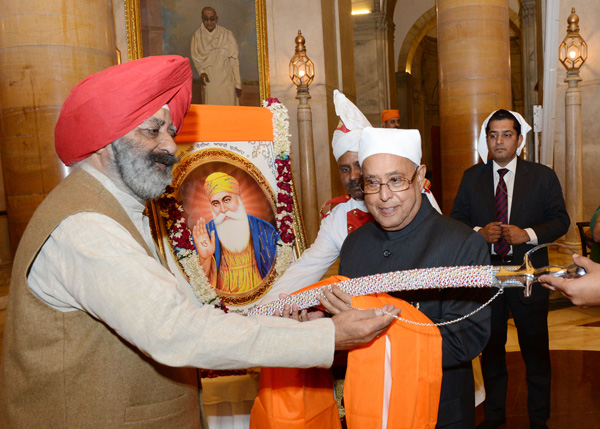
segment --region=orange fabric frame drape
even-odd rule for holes
[[[192,104],[184,120],[182,128],[175,140],[178,143],[209,142],[244,141],[273,141],[273,134],[272,114],[267,108],[261,107],[222,106],[204,105],[198,105]]]

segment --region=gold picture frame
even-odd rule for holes
[[[250,214],[272,225],[275,231],[275,223],[277,198],[272,188],[259,168],[249,160],[230,150],[216,147],[198,150],[192,146],[179,152],[182,158],[173,171],[174,179],[171,185],[175,199],[180,201],[187,226],[190,230],[199,216],[205,217],[207,222],[212,216],[209,202],[199,190],[203,190],[206,176],[219,170],[235,177],[241,185],[243,199]],[[245,306],[253,303],[262,297],[271,287],[276,277],[274,258],[261,282],[248,291],[233,293],[216,289],[217,296],[228,306]],[[184,268],[178,261],[172,241],[162,239],[168,236],[166,225],[170,221],[160,216],[156,201],[152,201],[149,208],[152,215],[151,229],[159,245],[161,253],[172,260],[182,276],[187,282],[191,281]],[[249,193],[254,194],[250,198]]]
[[[254,0],[256,19],[257,53],[259,82],[260,102],[270,97],[270,84],[268,54],[267,20],[266,11],[266,0]],[[144,57],[143,46],[143,35],[141,17],[142,7],[146,2],[152,0],[124,0],[125,22],[127,42],[127,54],[129,60],[138,59]]]

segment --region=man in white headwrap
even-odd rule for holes
[[[483,122],[479,139],[478,150],[483,162],[465,170],[450,216],[464,223],[480,233],[487,241],[492,265],[520,265],[526,252],[537,245],[552,242],[567,232],[570,222],[566,209],[560,184],[555,172],[546,166],[522,160],[518,157],[525,143],[527,133],[531,128],[518,113],[498,109]],[[547,321],[549,292],[535,282],[530,298],[525,298],[522,289],[507,290],[492,303],[492,336],[482,355],[482,369],[486,393],[484,405],[486,420],[481,427],[497,427],[506,421],[505,405],[508,374],[505,359],[505,345],[507,337],[507,320],[510,312],[515,320],[522,355],[525,363],[528,389],[528,409],[531,427],[543,427],[550,416],[550,362]],[[504,212],[505,221],[498,220]],[[493,161],[488,163],[488,153]]]
[[[369,122],[359,109],[338,90],[334,90],[334,102],[337,114],[341,119],[341,124],[334,132],[332,142],[333,154],[337,162],[340,179],[348,194],[333,199],[325,203],[321,212],[323,218],[318,235],[315,241],[283,275],[265,296],[262,301],[267,302],[277,299],[281,293],[288,294],[319,281],[339,256],[340,249],[348,233],[368,222],[372,221],[372,217],[367,211],[363,201],[363,195],[361,187],[361,172],[357,155],[360,137],[363,128],[371,126]],[[333,209],[325,212],[325,207],[334,205]]]
[[[359,145],[362,129],[372,126],[360,110],[338,90],[334,90],[334,102],[336,113],[341,119],[340,125],[334,132],[332,140],[332,153],[337,162],[341,181],[348,193],[330,200],[323,204],[321,215],[323,219],[316,240],[274,285],[270,292],[263,299],[263,303],[279,298],[280,293],[288,294],[319,281],[339,256],[343,242],[350,232],[373,220],[364,203],[361,186],[362,178],[358,157]],[[441,212],[433,194],[429,191],[430,183],[426,178],[422,189],[436,210]]]
[[[364,202],[375,220],[349,235],[342,247],[339,274],[352,278],[400,270],[435,267],[488,264],[489,258],[485,242],[481,236],[464,225],[438,213],[421,191],[427,167],[421,164],[421,139],[418,130],[366,128],[362,132],[358,156],[363,174]],[[481,311],[458,323],[439,327],[442,338],[442,359],[443,375],[437,427],[467,428],[475,426],[474,401],[474,383],[471,362],[483,349],[489,337],[490,327],[490,308],[485,306]],[[435,323],[456,319],[477,309],[489,298],[489,290],[459,288],[455,289],[402,292],[394,295],[412,304]],[[390,404],[391,408],[402,404]]]
[[[200,77],[205,96],[204,103],[218,105],[239,105],[239,98],[242,92],[242,83],[240,74],[238,45],[232,32],[218,25],[218,15],[213,7],[204,7],[201,13],[203,23],[196,31],[191,40],[191,57]]]

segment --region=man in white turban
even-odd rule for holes
[[[358,158],[362,168],[364,201],[375,221],[365,225],[348,236],[341,249],[339,274],[351,278],[406,269],[488,264],[489,260],[485,240],[471,229],[437,212],[421,192],[427,167],[421,164],[421,138],[418,130],[365,128],[361,136]],[[475,426],[474,397],[474,382],[471,362],[483,349],[489,338],[490,326],[490,308],[486,307],[461,322],[438,327],[442,337],[442,360],[443,374],[437,426],[447,428],[466,428]],[[403,292],[393,295],[412,304],[435,323],[453,320],[477,310],[489,297],[489,290],[481,289],[456,288],[450,289]],[[401,348],[413,350],[413,345],[406,344]],[[403,406],[391,402],[390,407]]]
[[[570,221],[566,210],[560,183],[554,171],[543,165],[522,160],[518,157],[525,143],[527,133],[531,128],[518,113],[501,109],[494,112],[483,122],[479,139],[478,150],[483,162],[473,166],[465,171],[453,205],[451,216],[479,232],[487,241],[492,265],[520,265],[526,252],[538,244],[551,243],[567,232]],[[549,291],[534,282],[531,297],[526,298],[521,290],[505,290],[501,296],[492,302],[492,333],[488,344],[483,352],[481,362],[486,394],[484,405],[486,419],[482,427],[494,428],[503,424],[506,419],[505,403],[508,376],[505,359],[505,345],[507,337],[507,322],[510,310],[515,321],[522,355],[525,363],[528,389],[528,410],[531,427],[543,427],[550,416],[550,362],[547,320]],[[488,163],[488,153],[492,160]]]
[[[319,281],[339,256],[341,246],[348,234],[365,223],[372,221],[372,216],[368,212],[363,201],[363,193],[361,187],[361,170],[358,161],[358,150],[360,138],[363,128],[371,126],[369,122],[359,109],[338,90],[334,90],[334,102],[336,113],[341,119],[339,126],[334,132],[332,140],[332,151],[337,163],[341,181],[348,194],[330,200],[324,204],[321,212],[322,220],[319,232],[315,241],[283,275],[263,298],[264,303],[278,298],[281,293],[288,294]],[[331,210],[325,211],[328,206]]]
[[[242,85],[238,58],[239,54],[238,45],[232,32],[218,25],[218,17],[214,8],[205,6],[202,10],[202,19],[203,23],[194,34],[191,41],[191,57],[200,77],[205,96],[203,103],[217,105],[239,105],[239,98],[242,92]]]
[[[278,298],[280,293],[290,293],[319,281],[339,256],[342,245],[348,234],[365,224],[374,220],[365,205],[361,186],[362,176],[358,158],[359,144],[363,129],[372,126],[361,111],[341,92],[334,90],[334,102],[336,113],[341,119],[340,125],[334,132],[332,140],[332,151],[337,163],[341,181],[348,193],[330,200],[323,204],[321,212],[322,220],[316,240],[283,275],[264,298],[264,302]],[[426,194],[433,207],[439,212],[442,212],[429,189],[430,183],[426,178],[421,191]]]

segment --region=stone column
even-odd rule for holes
[[[388,38],[390,33],[389,29],[393,25],[385,12],[377,10],[369,14],[353,16],[354,30],[354,50],[355,60],[357,105],[373,126],[377,127],[381,126],[381,111],[390,108],[391,91],[395,92],[395,88],[391,87],[392,82],[390,78],[390,63],[389,59]]]
[[[85,77],[116,63],[114,28],[111,2],[101,2],[85,0],[0,0],[0,17],[3,26],[0,35],[0,107],[0,117],[2,125],[0,145],[4,179],[11,247],[15,251],[23,231],[37,206],[68,172],[54,151],[54,127],[63,102],[72,88]]]
[[[319,228],[320,219],[319,214],[319,207],[317,197],[317,185],[315,165],[312,120],[312,115],[310,106],[308,101],[311,97],[307,88],[298,88],[297,98],[299,102],[297,113],[300,156],[301,200],[301,208],[308,246],[313,243],[316,238]]]
[[[565,81],[569,84],[565,94],[565,187],[564,191],[566,208],[571,220],[571,224],[563,242],[577,252],[580,252],[581,243],[576,223],[584,220],[583,209],[583,162],[582,137],[581,92],[578,83],[582,80],[579,75],[579,71],[569,72]]]
[[[521,23],[521,45],[523,72],[523,117],[533,128],[533,106],[538,104],[538,93],[535,88],[538,83],[538,69],[537,58],[538,54],[537,41],[536,0],[521,0],[521,7],[520,11]],[[535,139],[532,132],[527,140],[525,150],[526,158],[531,161],[534,161],[535,145]]]
[[[478,162],[478,155],[476,149],[478,134],[482,122],[494,109],[511,107],[510,38],[508,0],[437,0],[438,22],[438,46],[440,81],[440,117],[442,178],[443,188],[442,209],[447,215],[450,211],[464,170]]]

